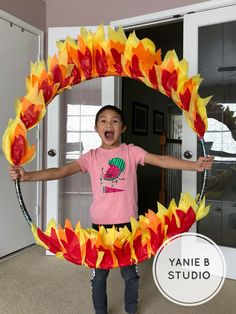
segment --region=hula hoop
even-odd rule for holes
[[[32,160],[35,154],[35,146],[30,146],[27,140],[27,132],[38,124],[46,113],[46,107],[55,96],[83,81],[98,77],[111,76],[120,76],[129,77],[139,81],[171,98],[176,105],[185,113],[185,117],[189,125],[198,136],[205,157],[207,156],[203,138],[207,125],[206,105],[210,99],[210,96],[204,99],[199,96],[198,91],[201,80],[199,75],[188,78],[188,66],[185,60],[180,61],[174,51],[169,51],[162,61],[160,49],[157,51],[152,41],[146,38],[139,40],[134,32],[127,38],[122,29],[114,30],[108,27],[108,39],[105,38],[103,26],[99,26],[95,34],[83,28],[77,42],[68,37],[65,42],[58,42],[58,56],[49,57],[48,70],[43,60],[31,65],[31,71],[27,81],[27,93],[17,104],[15,120],[10,120],[3,137],[3,151],[10,164],[17,166],[24,164]],[[26,208],[22,195],[19,181],[15,180],[15,188],[18,201],[22,212],[33,233],[37,243],[54,253],[60,258],[66,259],[76,264],[94,268],[102,268],[106,269],[136,264],[154,255],[163,242],[168,238],[176,234],[188,231],[192,224],[207,215],[209,211],[209,206],[205,207],[204,193],[207,177],[206,169],[203,175],[203,184],[197,201],[188,193],[182,194],[178,206],[173,199],[168,208],[158,203],[158,213],[149,210],[144,216],[139,216],[139,220],[131,219],[131,232],[125,227],[118,230],[114,228],[105,229],[101,227],[99,231],[92,229],[82,229],[79,222],[74,229],[67,219],[64,228],[56,226],[56,222],[51,220],[46,231],[42,231],[35,225]]]

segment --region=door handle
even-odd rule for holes
[[[55,149],[51,149],[48,151],[48,155],[51,157],[52,157],[56,156],[56,150]]]
[[[188,150],[183,153],[185,154],[183,154],[186,159],[191,159],[193,155],[194,154],[190,151]]]

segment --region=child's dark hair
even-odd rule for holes
[[[123,126],[127,125],[125,123],[125,121],[124,116],[122,111],[117,107],[112,105],[105,105],[107,106],[103,106],[97,113],[95,119],[95,125],[97,125],[97,120],[98,122],[99,117],[103,111],[104,112],[106,110],[111,110],[117,113],[121,119],[122,125]]]

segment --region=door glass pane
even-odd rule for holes
[[[167,135],[166,144],[166,154],[172,156],[179,158],[183,157],[182,156],[182,111],[174,104],[170,104],[168,107],[168,117],[167,115],[168,121]],[[166,181],[166,185],[167,189],[166,194],[166,206],[172,201],[173,197],[178,204],[182,189],[182,178],[181,174],[179,170],[171,169],[165,169]]]
[[[78,159],[82,153],[87,153],[90,149],[100,147],[100,139],[94,129],[95,121],[95,116],[101,105],[101,79],[95,79],[95,80],[84,82],[70,90],[64,92],[60,98],[61,105],[60,106],[60,163],[61,165]],[[69,218],[74,227],[79,219],[83,228],[91,226],[89,210],[92,200],[92,196],[90,178],[88,174],[83,174],[79,173],[61,180],[59,184],[59,222],[63,227],[66,218]]]
[[[211,210],[208,216],[198,223],[198,231],[212,238],[217,244],[225,246],[236,247],[236,42],[235,38],[236,26],[236,21],[199,28],[199,72],[204,79],[200,92],[200,96],[214,95],[207,107],[209,128],[205,136],[207,154],[215,156],[214,165],[208,176],[206,191],[207,202],[211,205]],[[198,174],[198,191],[200,190],[202,178],[202,174]],[[198,150],[199,156],[201,153],[200,146]]]

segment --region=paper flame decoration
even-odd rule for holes
[[[108,39],[105,38],[103,26],[99,26],[95,34],[82,28],[77,42],[69,37],[63,42],[57,42],[58,54],[48,58],[48,71],[43,60],[31,65],[31,71],[26,81],[27,94],[16,103],[16,119],[22,122],[22,127],[25,131],[24,142],[19,136],[16,122],[9,124],[3,137],[3,150],[8,161],[13,165],[21,165],[31,160],[34,149],[27,144],[26,134],[28,130],[37,125],[46,113],[46,107],[56,95],[83,81],[98,77],[111,76],[120,76],[129,77],[142,82],[151,88],[161,92],[171,98],[184,113],[190,127],[202,138],[207,128],[206,105],[210,98],[201,98],[198,93],[199,86],[202,80],[199,75],[188,78],[188,66],[185,60],[179,61],[174,50],[167,53],[162,61],[161,56],[161,50],[156,50],[154,43],[146,38],[139,40],[134,32],[127,38],[122,29],[114,30],[108,26]],[[13,148],[17,142],[17,157]]]
[[[123,76],[138,80],[171,98],[178,107],[184,111],[188,124],[201,140],[207,128],[206,105],[210,98],[201,98],[198,93],[199,86],[202,80],[199,75],[188,78],[188,66],[185,60],[179,61],[175,51],[168,51],[162,61],[161,50],[156,50],[154,43],[146,38],[139,40],[134,32],[127,38],[121,26],[117,31],[108,26],[108,38],[106,39],[102,24],[94,34],[83,27],[77,41],[68,37],[64,42],[58,42],[58,55],[48,58],[48,68],[42,60],[31,65],[31,71],[26,81],[27,94],[16,102],[16,120],[10,120],[3,137],[2,146],[6,158],[11,165],[19,166],[31,161],[35,154],[35,147],[29,145],[27,138],[27,131],[39,123],[46,113],[46,107],[56,95],[83,81],[99,77],[110,76]],[[94,267],[108,268],[135,263],[143,260],[151,256],[165,239],[177,233],[187,231],[192,224],[203,216],[207,210],[203,203],[199,206],[192,200],[187,207],[185,203],[189,196],[183,196],[178,208],[173,201],[166,211],[159,203],[157,215],[150,210],[145,217],[141,216],[139,222],[131,220],[133,229],[131,233],[125,228],[118,232],[113,229],[105,231],[102,227],[99,233],[91,229],[82,229],[79,224],[73,229],[68,221],[63,231],[60,226],[58,230],[52,221],[45,233],[31,224],[35,236],[38,242],[54,253],[76,263]]]
[[[192,196],[187,194],[182,194],[178,207],[173,199],[167,209],[158,202],[158,212],[154,213],[151,209],[143,216],[139,216],[139,222],[131,217],[131,225],[132,229],[130,232],[127,227],[121,228],[117,231],[114,227],[107,229],[100,227],[99,231],[92,229],[82,229],[79,222],[74,229],[67,219],[64,229],[60,227],[57,229],[55,221],[51,220],[45,232],[43,232],[33,224],[32,230],[37,243],[54,253],[59,258],[65,259],[73,263],[93,268],[100,268],[107,269],[135,264],[143,261],[154,255],[165,240],[177,234],[188,231],[193,223],[207,215],[209,211],[209,206],[205,207],[205,200],[200,201],[202,202],[198,206]]]

